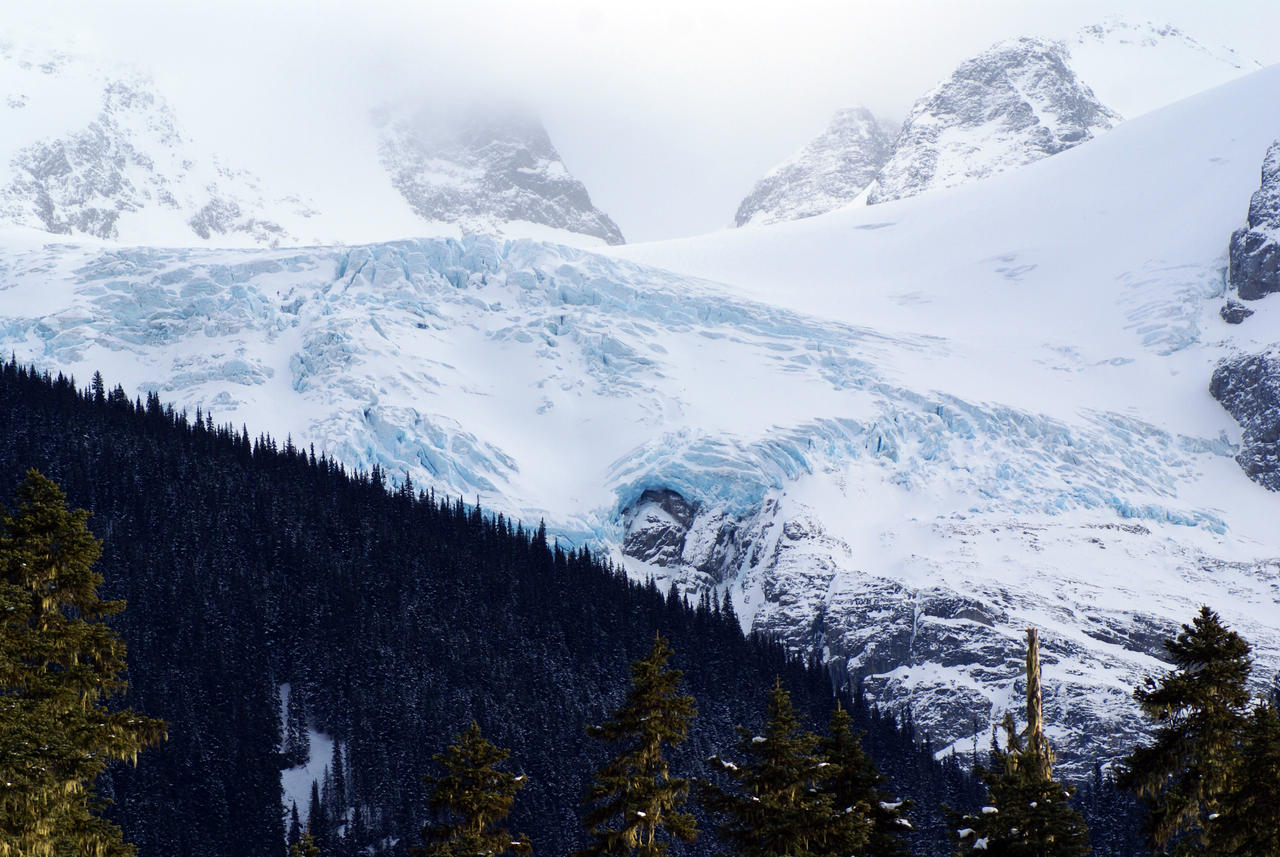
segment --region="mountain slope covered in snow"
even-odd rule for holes
[[[1056,44],[1036,39],[1022,38],[999,44],[959,66],[947,80],[919,99],[913,106],[894,145],[893,153],[881,170],[866,199],[872,204],[913,196],[925,190],[953,186],[1026,164],[1068,149],[1111,128],[1120,117],[1100,102],[1071,69],[1067,54]]]
[[[564,539],[609,551],[631,572],[693,593],[711,587],[732,598],[743,623],[840,663],[885,707],[912,706],[937,745],[968,751],[1018,699],[1024,626],[1042,629],[1046,706],[1068,773],[1124,750],[1140,729],[1129,692],[1142,675],[1162,670],[1160,640],[1206,601],[1252,641],[1262,676],[1280,667],[1280,554],[1273,528],[1280,497],[1249,481],[1234,461],[1241,430],[1207,392],[1212,369],[1227,355],[1263,348],[1277,307],[1260,300],[1253,325],[1229,326],[1220,316],[1227,243],[1258,185],[1258,162],[1278,133],[1267,107],[1280,98],[1280,70],[1272,69],[1135,120],[1086,145],[981,183],[782,225],[594,253],[549,244],[478,237],[264,251],[75,247],[12,242],[0,256],[0,347],[84,381],[97,368],[132,393],[157,389],[164,398],[389,472],[548,525]]]
[[[425,234],[457,236],[468,231],[592,244],[622,242],[622,234],[612,220],[593,206],[583,185],[569,174],[544,129],[536,121],[496,118],[424,123],[403,112],[371,111],[349,127],[318,142],[326,157],[322,170],[305,177],[306,194],[270,187],[250,171],[226,165],[208,141],[191,136],[153,80],[140,70],[0,41],[0,222],[120,244],[246,246],[287,246]],[[295,139],[287,144],[299,147],[317,142]]]
[[[1064,39],[1017,39],[1001,43],[962,64],[952,75],[916,101],[899,135],[887,141],[866,116],[856,125],[849,120],[860,111],[840,111],[829,129],[760,181],[740,206],[735,225],[798,219],[838,208],[864,195],[871,204],[978,179],[1060,152],[1105,131],[1117,121],[1144,113],[1262,68],[1226,47],[1205,45],[1173,26],[1113,18],[1083,28]]]
[[[892,152],[892,135],[867,108],[850,108],[837,112],[826,130],[793,156],[761,179],[740,205],[735,217],[735,225],[764,224],[813,216],[833,210],[852,200],[872,182]]]

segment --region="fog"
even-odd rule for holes
[[[440,3],[224,2],[214,4],[79,2],[55,1],[7,10],[4,27],[16,38],[36,38],[86,54],[132,60],[152,73],[193,135],[215,138],[229,161],[244,164],[305,194],[306,176],[342,168],[325,157],[329,142],[363,132],[371,106],[408,99],[443,106],[480,102],[519,105],[541,117],[567,165],[633,242],[724,228],[757,178],[817,134],[837,108],[863,103],[887,119],[900,121],[916,97],[948,74],[958,62],[1002,38],[1018,35],[1060,36],[1111,15],[1176,25],[1204,43],[1224,44],[1266,64],[1280,60],[1280,2],[1177,0],[1121,3],[941,0],[793,0],[786,2],[636,0],[484,0]]]

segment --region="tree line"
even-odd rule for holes
[[[372,473],[351,473],[322,455],[165,408],[155,394],[134,402],[96,377],[88,390],[7,362],[0,365],[0,475],[21,485],[0,529],[0,762],[0,851],[7,855],[70,853],[49,835],[89,835],[93,854],[124,854],[131,840],[143,855],[281,854],[291,825],[281,806],[280,772],[309,755],[305,736],[314,729],[335,738],[334,763],[322,789],[313,789],[307,847],[333,854],[405,853],[421,820],[444,810],[436,780],[418,782],[404,773],[429,768],[431,738],[458,734],[467,722],[512,748],[527,790],[511,806],[513,827],[555,852],[658,843],[656,828],[632,812],[629,831],[616,827],[617,784],[647,771],[680,852],[748,849],[794,810],[809,838],[773,853],[817,853],[890,831],[914,853],[1080,854],[1087,846],[1077,809],[1087,817],[1095,853],[1131,854],[1129,794],[1139,795],[1153,852],[1248,857],[1280,854],[1280,731],[1275,700],[1249,696],[1250,646],[1207,608],[1167,644],[1172,671],[1137,688],[1136,699],[1153,723],[1153,738],[1118,765],[1118,784],[1097,776],[1077,797],[1055,780],[1039,707],[1036,641],[1029,638],[1026,730],[1010,722],[975,784],[951,757],[940,762],[910,722],[882,716],[813,661],[798,659],[767,639],[743,636],[730,610],[708,597],[696,604],[630,580],[583,549],[566,550],[535,529]],[[627,759],[605,752],[636,724],[615,705],[626,676],[617,666],[652,645],[655,629],[679,651],[698,651],[683,677],[701,712],[680,741],[657,738],[671,758],[634,749]],[[898,799],[840,803],[830,775],[859,767],[832,756],[857,732]],[[765,768],[762,751],[800,748],[777,766],[810,778],[783,791],[816,807],[821,823],[791,804],[763,813],[773,799],[742,773]],[[70,496],[95,510],[95,534],[52,482],[26,471],[33,464],[56,474]],[[766,727],[747,734],[738,724],[767,697]],[[792,714],[804,725],[831,716],[826,737],[786,727]],[[686,813],[670,803],[686,784],[696,797]],[[832,811],[850,808],[863,825],[844,825]],[[286,683],[293,692],[284,718],[279,690]],[[585,793],[590,805],[581,826],[577,805]],[[911,828],[894,820],[911,804]],[[437,827],[428,848],[451,839]],[[71,738],[53,727],[75,723]]]
[[[88,525],[101,544],[102,599],[130,605],[106,620],[128,646],[128,688],[116,704],[167,723],[168,740],[138,755],[138,764],[110,764],[96,782],[104,813],[144,857],[282,857],[294,802],[327,855],[406,854],[429,811],[430,789],[419,779],[440,747],[474,720],[496,744],[510,748],[528,782],[511,812],[511,824],[548,852],[567,853],[589,842],[579,820],[578,802],[607,753],[584,729],[603,722],[625,693],[627,664],[646,653],[657,631],[669,642],[700,712],[685,741],[671,751],[672,768],[703,779],[716,775],[707,759],[735,742],[735,725],[751,721],[779,676],[805,723],[823,722],[839,696],[892,790],[918,806],[908,838],[915,854],[941,854],[948,848],[943,802],[966,807],[978,800],[978,785],[955,758],[937,760],[927,735],[916,732],[910,716],[882,713],[816,660],[789,653],[772,640],[743,633],[730,608],[711,596],[692,602],[631,579],[584,548],[557,544],[539,524],[531,527],[374,471],[356,473],[318,452],[166,407],[155,394],[136,400],[96,379],[88,388],[6,361],[0,368],[0,484],[17,485],[33,465],[61,485],[72,507],[93,509]],[[318,752],[307,739],[318,732],[334,743],[330,771],[314,791],[283,797],[280,773]],[[718,845],[702,807],[691,810],[708,833],[678,849],[688,855],[712,854]]]
[[[288,840],[304,854],[406,853],[411,829],[428,817],[422,852],[471,854],[482,836],[502,835],[506,850],[528,850],[535,841],[579,854],[704,853],[727,846],[738,854],[941,854],[1080,855],[1089,849],[1086,813],[1098,848],[1100,784],[1079,799],[1055,778],[1039,697],[1038,638],[1028,632],[1026,729],[1006,718],[1004,747],[994,742],[979,791],[953,765],[935,763],[929,743],[831,685],[831,677],[764,640],[742,637],[733,617],[709,598],[696,605],[625,579],[585,551],[565,551],[536,531],[370,474],[349,474],[332,461],[162,408],[157,397],[134,403],[96,380],[88,390],[8,364],[0,365],[1,463],[47,461],[104,507],[101,543],[55,483],[29,470],[0,521],[0,847],[4,855],[129,854],[128,839],[153,853],[201,853],[191,832],[245,830],[240,853],[278,854]],[[1118,786],[1140,797],[1153,854],[1259,857],[1280,854],[1280,719],[1275,698],[1250,697],[1251,647],[1207,606],[1166,645],[1172,669],[1137,688],[1135,698],[1154,726],[1151,738],[1120,763]],[[286,831],[278,773],[304,757],[307,732],[318,725],[338,738],[322,797],[314,788],[309,820],[323,829]],[[453,661],[496,639],[498,651],[545,641],[559,635],[562,660],[499,665],[497,655]],[[420,668],[380,687],[352,671],[385,664],[355,656],[371,638],[381,658],[406,648]],[[392,585],[403,553],[369,554],[407,533],[432,537],[407,547],[436,549],[436,563]],[[518,738],[522,770],[477,805],[476,769],[491,783],[508,757],[484,732]],[[632,663],[630,687],[618,706],[616,656],[643,646],[650,654]],[[335,633],[364,635],[355,649],[317,645],[309,630],[331,623]],[[360,559],[357,570],[334,554],[299,550],[318,531]],[[669,668],[670,638],[700,648],[688,674]],[[587,590],[596,605],[546,625],[548,610]],[[386,791],[434,759],[444,771],[392,796]],[[765,724],[755,731],[735,726],[761,695],[767,696]],[[446,752],[427,758],[423,736],[460,734]],[[370,735],[390,751],[374,772],[363,763]],[[153,799],[196,812],[167,827]],[[388,602],[413,604],[412,621],[386,623]],[[434,618],[440,632],[414,646],[403,638]],[[610,624],[577,640],[589,657],[568,638],[590,620]],[[522,813],[515,795],[527,786],[542,802]],[[420,716],[399,736],[384,731],[411,710]],[[807,730],[826,707],[831,723],[821,738]],[[439,587],[426,602],[411,599],[424,578]],[[247,551],[241,531],[261,552],[250,564],[227,545]],[[447,711],[462,733],[420,717]],[[297,693],[281,718],[280,683]],[[566,735],[565,727],[595,739],[595,751]],[[511,810],[518,834],[493,828]],[[536,663],[539,682],[520,684],[521,671]],[[272,610],[314,626],[283,627]],[[124,613],[112,586],[138,600]],[[436,648],[435,670],[422,670],[426,646]],[[344,664],[341,681],[315,673]],[[304,669],[288,659],[300,650],[312,659]],[[133,546],[122,571],[111,556]],[[863,744],[890,776],[889,790]],[[183,563],[220,548],[202,564]],[[126,684],[124,638],[131,646]]]

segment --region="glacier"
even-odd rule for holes
[[[357,245],[244,250],[57,243],[21,230],[0,231],[0,346],[46,369],[73,373],[82,384],[97,370],[135,396],[154,389],[167,401],[371,468],[547,527],[561,542],[602,551],[631,573],[693,596],[713,587],[750,627],[825,659],[893,711],[908,707],[940,752],[968,752],[1018,700],[1024,626],[1042,629],[1046,711],[1068,774],[1121,753],[1142,730],[1129,694],[1135,682],[1164,668],[1159,641],[1207,601],[1252,642],[1265,681],[1280,667],[1280,549],[1272,529],[1280,498],[1249,481],[1235,464],[1241,430],[1206,392],[1213,367],[1224,355],[1260,347],[1279,310],[1262,300],[1248,326],[1221,321],[1227,241],[1257,184],[1257,162],[1278,133],[1264,110],[1280,93],[1276,68],[1140,118],[1060,155],[974,184],[784,224],[601,252],[504,237],[421,238]]]

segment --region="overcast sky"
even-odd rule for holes
[[[247,159],[267,146],[276,151],[320,146],[318,138],[364,118],[371,103],[425,94],[434,99],[501,98],[527,104],[541,116],[567,165],[633,242],[696,233],[726,226],[755,180],[821,130],[836,108],[863,103],[887,118],[899,121],[918,95],[947,75],[957,63],[1002,38],[1018,35],[1060,36],[1113,14],[1178,26],[1203,42],[1225,44],[1267,64],[1280,60],[1280,3],[1275,0],[1159,0],[1128,2],[1001,0],[606,0],[481,0],[442,2],[223,2],[206,4],[51,0],[6,10],[6,22],[23,32],[72,41],[80,51],[133,59],[150,68],[189,129],[236,129],[226,145]]]

